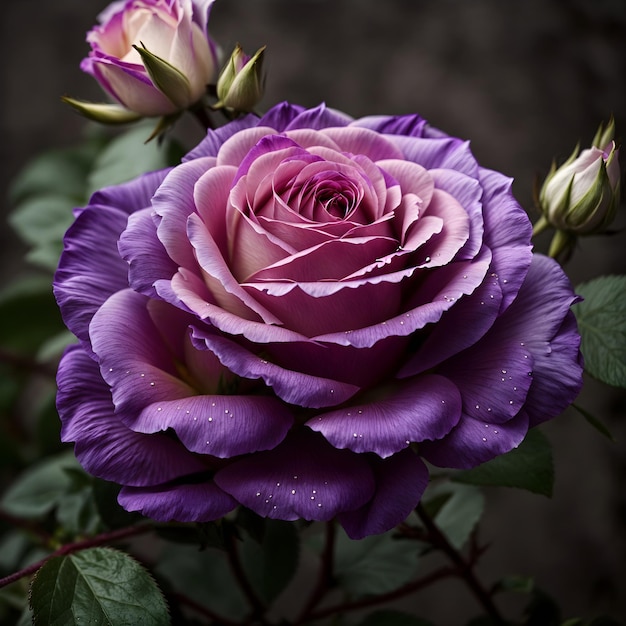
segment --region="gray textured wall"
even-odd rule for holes
[[[481,163],[515,177],[515,191],[522,204],[530,209],[534,175],[545,174],[553,157],[566,158],[578,140],[589,142],[601,120],[614,112],[619,131],[626,134],[626,2],[620,0],[277,0],[217,0],[210,27],[227,52],[239,41],[249,53],[266,43],[268,77],[265,107],[284,99],[310,106],[323,101],[353,115],[418,112],[448,133],[469,139]],[[523,493],[490,492],[484,536],[494,541],[482,568],[487,579],[503,573],[537,574],[540,583],[562,601],[568,616],[606,610],[626,617],[626,544],[623,537],[626,526],[626,435],[624,394],[590,383],[580,401],[607,421],[619,439],[617,444],[609,444],[569,411],[545,429],[555,445],[557,477],[556,492],[552,501]],[[87,49],[83,35],[107,3],[99,0],[24,0],[4,5],[0,25],[0,125],[0,189],[5,213],[5,184],[29,158],[41,149],[72,144],[79,139],[83,121],[58,101],[62,93],[97,101],[100,89],[77,68]],[[575,283],[600,273],[625,271],[623,234],[610,240],[595,238],[584,241],[568,270]],[[442,623],[455,623],[458,607],[474,606],[458,584],[446,589],[456,600],[440,604],[438,596],[426,593],[417,598],[424,615],[439,616]],[[5,225],[0,230],[4,273],[18,270],[21,264],[13,236]]]

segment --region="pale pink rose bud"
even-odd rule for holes
[[[96,78],[103,88],[124,107],[143,116],[163,116],[188,108],[200,100],[205,92],[207,85],[215,79],[217,62],[214,44],[207,34],[207,21],[212,0],[121,0],[110,5],[99,17],[100,25],[95,26],[86,36],[92,50],[80,65],[82,69]]]
[[[614,124],[612,120],[606,127],[600,126],[591,147],[579,152],[578,146],[567,161],[557,169],[554,164],[541,189],[539,197],[539,203],[546,222],[558,230],[577,235],[585,235],[605,231],[614,218],[619,203],[620,183],[620,167],[618,157],[619,152],[613,139],[614,133]]]
[[[219,101],[213,108],[224,108],[238,112],[251,112],[263,95],[263,84],[262,65],[265,47],[260,48],[253,56],[246,55],[241,47],[237,44],[227,64],[223,69],[219,77],[216,88]]]

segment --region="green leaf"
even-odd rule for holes
[[[391,610],[380,610],[368,615],[363,621],[359,622],[358,626],[434,626],[432,622],[399,611]]]
[[[50,279],[42,277],[22,277],[0,290],[0,344],[4,350],[22,352],[34,352],[44,341],[64,328],[58,307],[53,296]]]
[[[616,440],[606,425],[599,419],[593,415],[585,409],[576,404],[570,405],[579,413],[584,417],[587,422],[599,432],[615,444]]]
[[[384,534],[371,536],[357,541],[351,539],[339,528],[337,532],[335,555],[335,574],[338,584],[345,590],[355,596],[376,595],[392,591],[411,580],[417,568],[418,546],[404,540],[394,539],[391,532]]]
[[[151,124],[140,123],[113,139],[98,156],[88,180],[88,188],[92,192],[104,187],[123,183],[147,172],[164,168],[170,164],[172,144],[166,141],[159,144],[154,142],[144,143],[151,132]]]
[[[209,548],[200,552],[197,547],[178,544],[167,544],[161,554],[155,570],[158,575],[168,580],[173,589],[183,593],[201,605],[206,606],[216,613],[234,620],[242,620],[249,610],[248,603],[232,573],[226,554],[221,550]]]
[[[79,466],[72,452],[67,452],[45,460],[26,471],[15,481],[4,495],[0,503],[1,507],[10,514],[28,519],[35,519],[43,517],[53,509],[69,491],[72,483],[72,478],[65,470],[69,468],[78,468]]]
[[[102,626],[132,626],[136,624],[147,626],[165,626],[170,623],[167,606],[159,589],[150,574],[127,554],[110,548],[93,548],[65,556],[51,558],[37,573],[31,585],[30,604],[33,611],[33,621],[35,625],[68,626],[81,623]]]
[[[250,536],[246,537],[243,543],[241,554],[242,564],[250,582],[261,599],[270,604],[288,584],[291,580],[297,568],[299,556],[299,539],[296,527],[293,523],[277,520],[267,519],[265,526],[265,531],[260,543]]]
[[[530,430],[524,440],[519,447],[473,469],[456,473],[453,480],[460,482],[483,486],[500,486],[521,488],[542,495],[551,496],[554,479],[554,470],[550,443],[547,439],[537,428]]]
[[[576,290],[585,300],[572,307],[577,318],[582,340],[581,349],[585,362],[585,369],[590,375],[607,384],[626,388],[626,276],[603,276],[578,286]]]
[[[425,494],[425,502],[428,503],[432,498],[439,499],[442,494],[449,496],[439,508],[434,518],[435,523],[453,546],[457,549],[461,549],[478,523],[484,510],[484,496],[480,490],[472,486],[447,483],[437,485],[432,485]]]
[[[101,139],[88,141],[77,147],[49,151],[35,158],[16,177],[10,189],[9,198],[10,204],[14,206],[22,202],[27,198],[39,195],[50,196],[57,196],[72,199],[78,204],[84,200],[86,178],[90,170],[94,158],[101,145]]]

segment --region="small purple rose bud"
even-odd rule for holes
[[[596,134],[591,147],[579,152],[578,146],[567,161],[558,168],[554,164],[541,189],[539,196],[539,204],[543,214],[544,224],[573,235],[586,235],[605,231],[613,220],[619,203],[620,185],[620,167],[618,157],[619,152],[614,140],[614,123],[612,119],[605,129],[602,124]]]
[[[200,100],[216,74],[216,59],[215,46],[207,34],[208,13],[213,0],[120,0],[111,4],[99,17],[100,23],[88,33],[87,40],[91,47],[89,55],[81,64],[82,69],[96,78],[106,92],[127,109],[142,116],[166,116],[188,108]]]
[[[244,53],[241,47],[237,44],[227,64],[222,71],[217,82],[217,95],[219,100],[213,108],[223,108],[237,112],[250,112],[263,96],[263,88],[262,65],[265,47],[260,48],[252,57]]]

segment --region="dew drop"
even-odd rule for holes
[[[431,261],[431,257],[429,256],[426,257],[424,262],[427,263]]]
[[[514,401],[512,400],[510,400],[509,403],[511,405],[513,405]]]
[[[318,492],[316,490],[312,490],[312,493],[315,494]]]
[[[113,372],[113,368],[109,368],[109,372]]]
[[[278,487],[280,487],[280,482],[277,482],[276,485]]]
[[[320,503],[317,504],[318,508],[322,508],[322,504]]]
[[[310,498],[311,500],[315,500],[315,496],[311,496]]]
[[[190,410],[188,410],[187,409],[186,414],[190,414]]]
[[[485,304],[484,301],[481,301],[480,304],[483,305]]]
[[[495,433],[493,434],[497,434],[500,432],[497,430],[492,431]]]
[[[483,442],[486,442],[487,440],[484,436],[482,439]]]
[[[211,404],[212,407],[215,407],[216,405],[215,401],[214,403],[213,401]]]
[[[353,433],[353,437],[356,438],[358,437],[358,434],[357,433]]]
[[[140,377],[143,377],[141,378],[145,377],[145,375],[143,372],[141,375],[140,373]]]
[[[476,409],[480,409],[480,405],[478,404],[476,404],[475,407]]]
[[[507,370],[503,369],[501,370],[502,374],[506,374],[507,372]]]
[[[197,417],[195,417],[194,416],[193,421],[197,421]]]
[[[157,410],[157,412],[161,412],[162,411],[162,407],[158,407]]]
[[[155,382],[150,382],[150,386],[154,387],[155,386]]]
[[[228,408],[227,410],[226,408],[224,411],[225,414],[228,414],[229,412]]]
[[[292,495],[295,495],[296,494],[296,490],[294,489],[292,489],[291,492]]]
[[[296,476],[295,474],[293,477],[294,480],[297,480],[298,478],[297,474]]]
[[[358,414],[362,414],[364,412],[362,410],[358,410]]]
[[[212,416],[211,418],[210,416],[208,419],[208,422],[212,422],[213,420]]]
[[[259,497],[261,494],[261,492],[256,492],[256,497]]]

